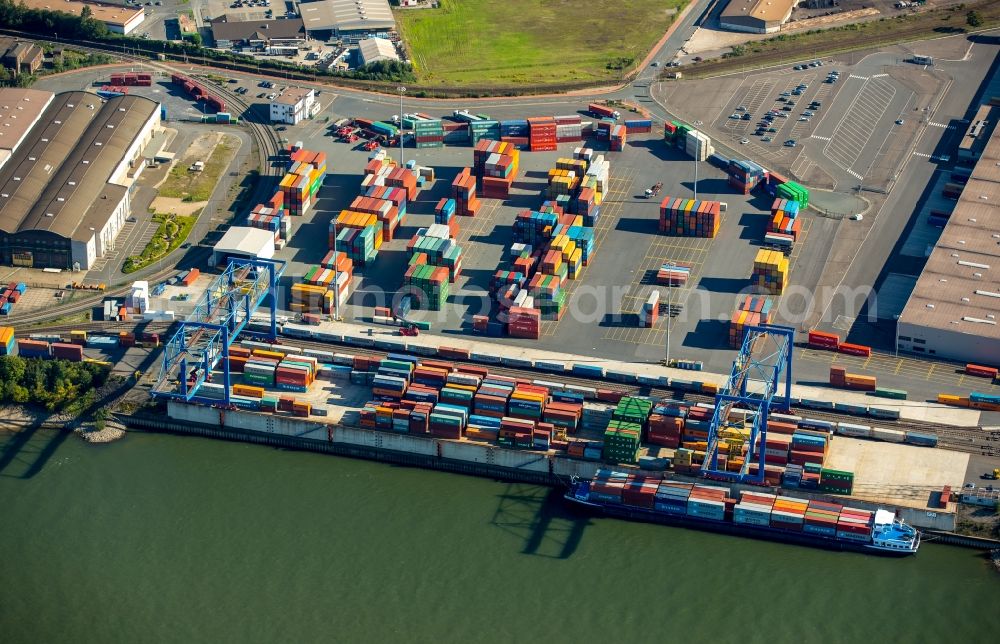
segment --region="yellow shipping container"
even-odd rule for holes
[[[262,398],[265,392],[264,388],[260,387],[241,384],[237,384],[232,387],[233,394],[258,398]]]
[[[252,355],[260,357],[271,358],[276,359],[280,361],[285,358],[285,354],[278,352],[260,349],[253,349]]]
[[[939,404],[954,405],[959,403],[960,397],[956,395],[944,394],[938,394],[937,401]]]

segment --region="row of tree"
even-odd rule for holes
[[[109,374],[108,367],[99,364],[83,362],[73,362],[57,359],[23,358],[19,356],[0,356],[0,402],[7,404],[25,404],[43,407],[49,411],[58,411],[105,383]]]

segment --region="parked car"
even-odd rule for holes
[[[794,139],[790,139],[785,141],[783,145],[786,147],[796,147],[797,143]]]

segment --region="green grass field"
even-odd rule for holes
[[[485,87],[612,81],[617,80],[621,72],[607,67],[623,57],[639,63],[659,39],[685,0],[591,0],[587,2],[560,0],[441,0],[439,9],[397,10],[395,16],[421,84]]]

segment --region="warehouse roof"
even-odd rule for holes
[[[724,22],[726,18],[741,17],[750,17],[767,22],[780,21],[785,19],[797,3],[797,0],[730,0],[720,16],[720,20]]]
[[[263,249],[270,248],[271,254],[266,254],[265,257],[270,257],[274,250],[274,233],[266,230],[249,227],[234,226],[229,228],[220,240],[214,246],[214,252],[229,254],[235,253],[247,255],[258,256]]]
[[[389,40],[382,38],[366,38],[358,42],[359,51],[363,65],[382,60],[399,60],[399,56],[394,45]]]
[[[84,7],[89,7],[93,17],[103,23],[122,27],[140,15],[144,16],[144,9],[140,7],[133,8],[119,5],[106,5],[94,3],[77,2],[72,0],[20,0],[27,8],[32,9],[64,12],[79,16],[82,12]]]
[[[336,30],[341,31],[390,30],[395,27],[395,22],[387,0],[319,0],[299,4],[299,11],[306,28],[311,31],[319,31]]]
[[[11,88],[2,88],[0,92],[0,149],[13,150],[24,137],[54,96],[52,92],[31,89]]]
[[[1000,222],[1000,136],[994,135],[986,145],[982,159],[977,163],[957,205],[928,260],[913,292],[900,318],[900,322],[1000,339]]]
[[[26,142],[0,170],[0,230],[10,233],[38,230],[47,231],[65,238],[90,239],[90,228],[102,228],[127,191],[126,186],[110,183],[112,174],[121,163],[142,127],[160,109],[157,102],[138,96],[120,96],[104,102],[94,94],[78,91],[58,94],[29,133]]]
[[[294,106],[307,97],[314,90],[307,88],[290,87],[277,96],[271,103],[290,105]]]
[[[255,41],[284,40],[300,38],[304,39],[306,35],[302,20],[297,18],[270,20],[263,20],[243,21],[231,20],[229,16],[224,15],[211,21],[212,36],[217,40],[236,41]]]

